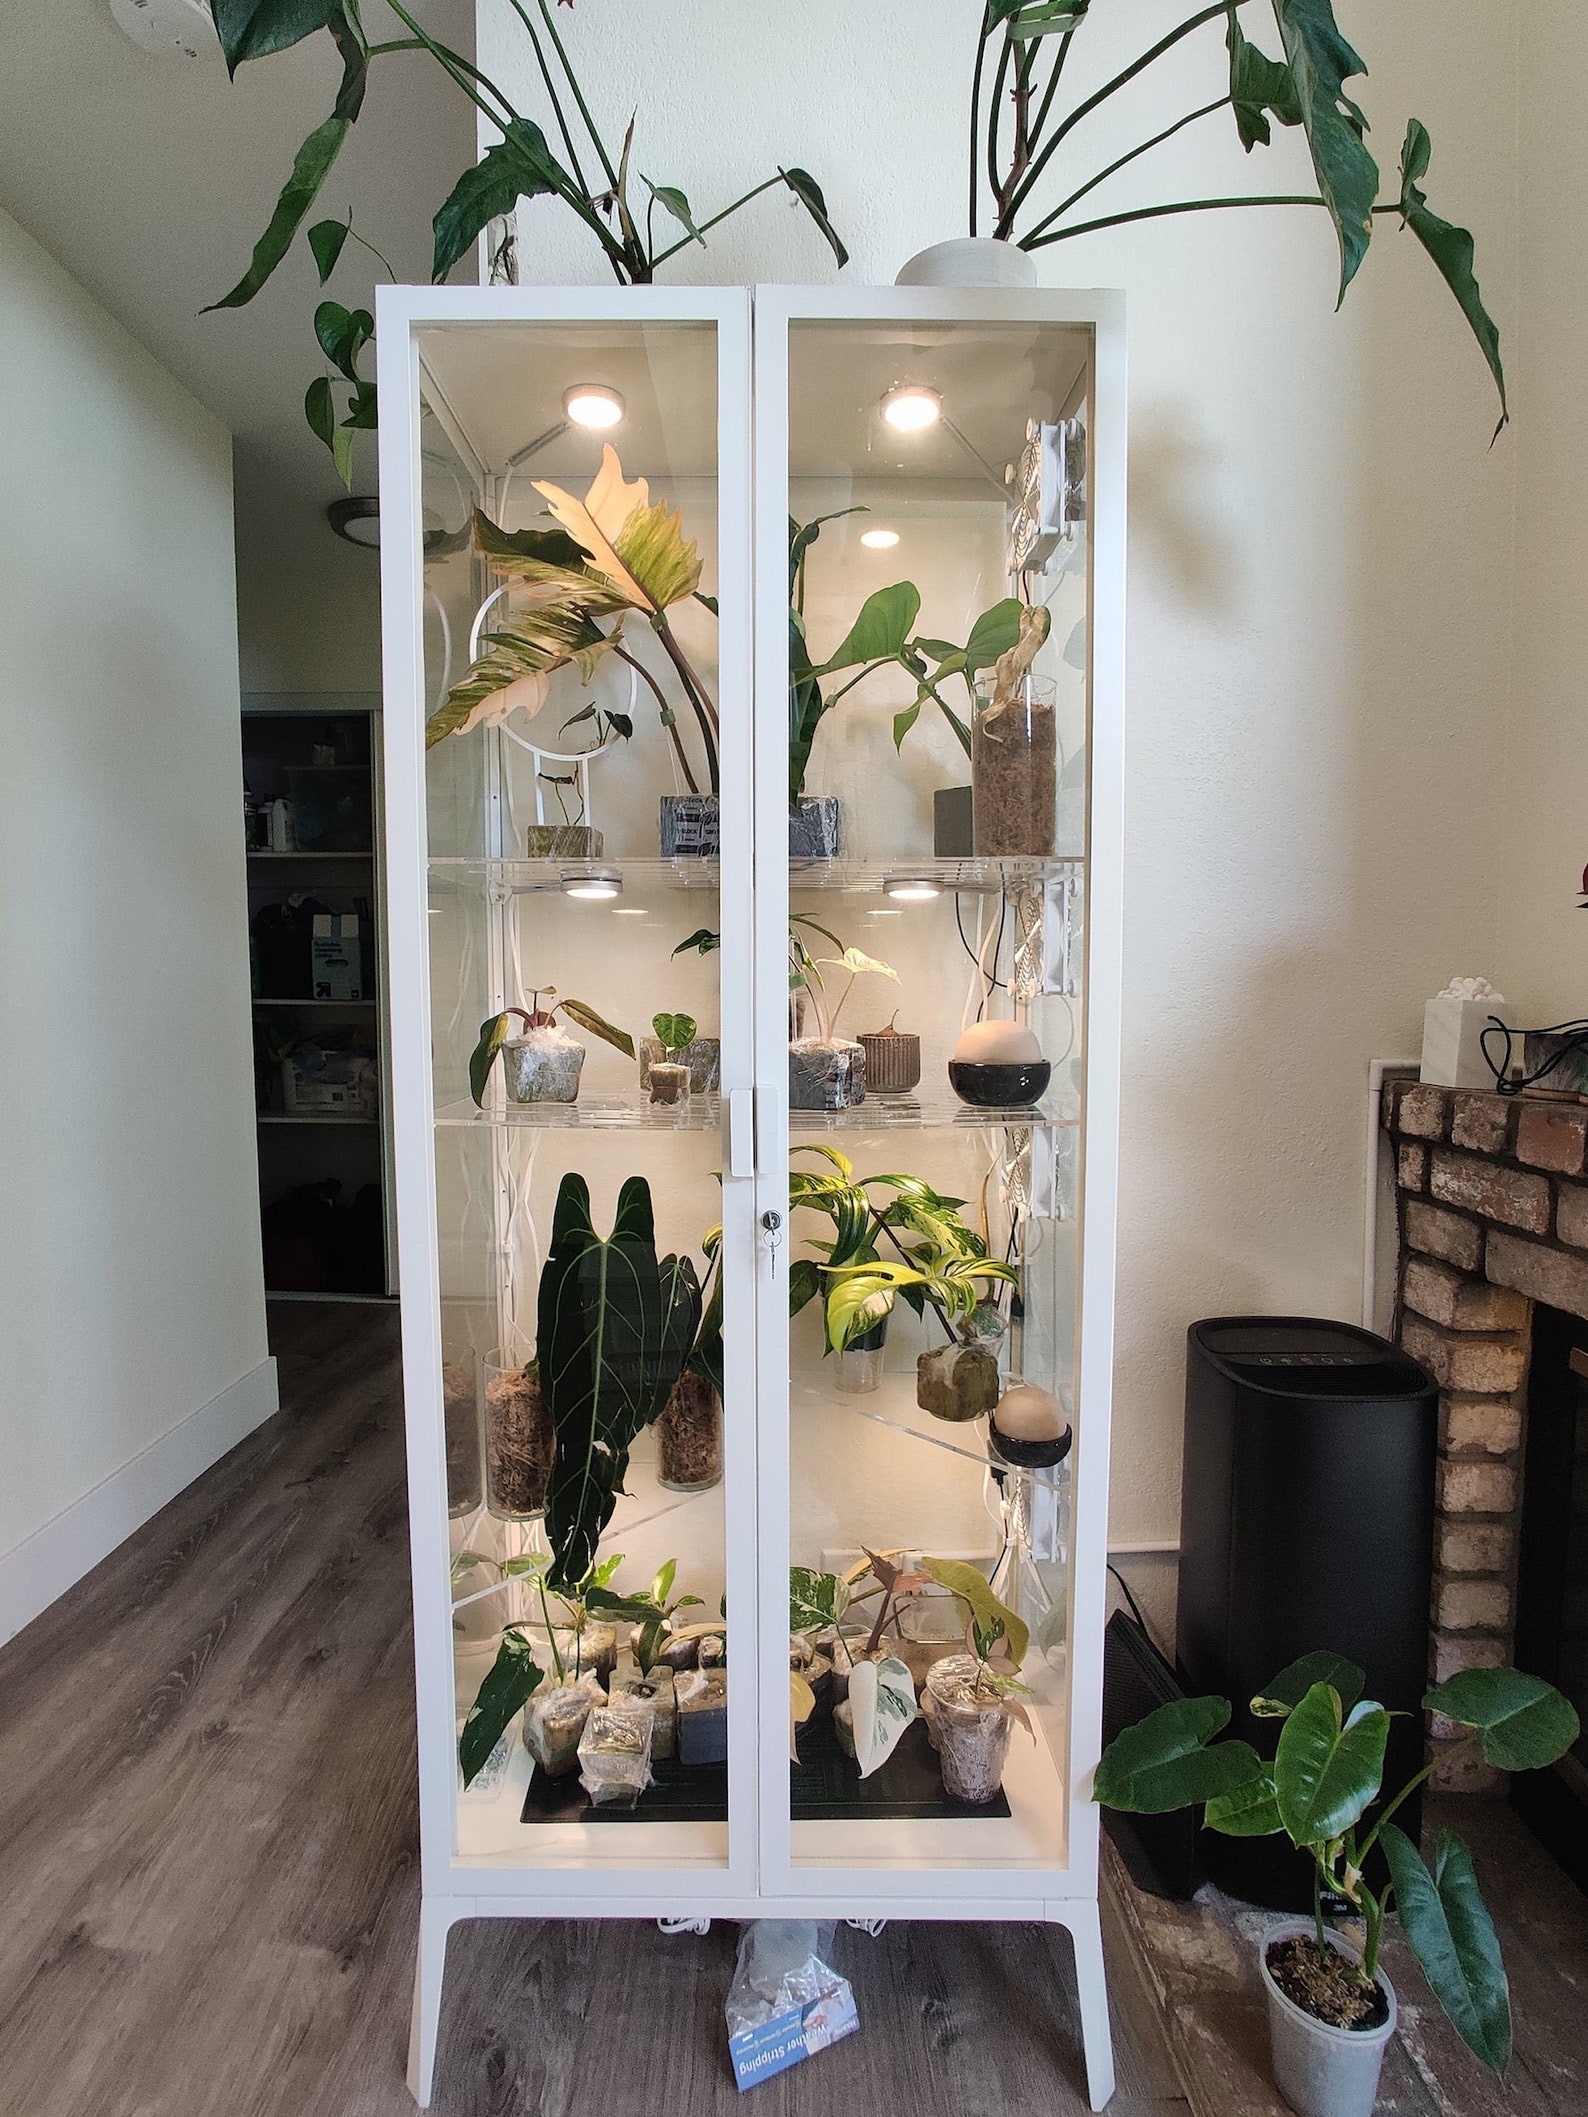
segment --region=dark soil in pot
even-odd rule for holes
[[[1317,2020],[1337,2029],[1373,2030],[1388,2020],[1388,2002],[1379,1984],[1366,1985],[1360,1972],[1345,1958],[1328,1948],[1320,1950],[1315,1940],[1301,1935],[1276,1942],[1266,1950],[1266,1962],[1276,1984],[1295,2005]]]

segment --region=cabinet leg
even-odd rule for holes
[[[1114,2093],[1115,2079],[1099,1906],[1094,1902],[1066,1904],[1060,1919],[1072,1936],[1089,2103],[1093,2112],[1103,2110]]]
[[[452,1907],[427,1896],[422,1898],[407,2072],[408,2089],[419,2108],[429,2108],[432,2098],[448,1935],[453,1921]]]

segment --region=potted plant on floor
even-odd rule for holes
[[[1340,31],[1330,0],[1271,0],[1279,50],[1272,55],[1246,34],[1254,18],[1237,0],[1199,8],[1094,87],[1069,70],[1073,45],[1080,65],[1092,40],[1089,0],[983,0],[970,92],[968,235],[932,246],[911,259],[899,273],[900,284],[1034,285],[1033,253],[1090,233],[1168,217],[1235,209],[1297,208],[1327,211],[1339,240],[1341,299],[1367,254],[1376,217],[1394,217],[1417,238],[1451,291],[1488,364],[1500,397],[1502,428],[1508,418],[1498,332],[1480,299],[1471,234],[1434,214],[1421,188],[1433,151],[1427,128],[1415,117],[1406,124],[1397,193],[1379,202],[1380,170],[1367,145],[1368,121],[1346,87],[1367,68]],[[1184,199],[1172,195],[1098,214],[1100,189],[1185,130],[1228,112],[1245,153],[1271,145],[1273,125],[1300,130],[1310,153],[1315,189]],[[1140,79],[1188,60],[1185,43],[1204,32],[1225,38],[1228,86],[1087,175],[1084,161],[1050,189],[1050,171],[1084,121]]]
[[[1313,1860],[1314,1919],[1277,1925],[1261,1944],[1260,1968],[1269,2014],[1276,2083],[1300,2117],[1369,2117],[1386,2045],[1396,2027],[1396,1998],[1379,1960],[1385,1920],[1392,1907],[1440,2005],[1474,2054],[1503,2074],[1511,2049],[1510,1995],[1494,1929],[1465,1844],[1443,1831],[1428,1863],[1392,1817],[1435,1767],[1430,1761],[1386,1802],[1369,1828],[1359,1827],[1381,1788],[1390,1714],[1364,1696],[1364,1672],[1339,1656],[1315,1652],[1284,1670],[1251,1705],[1254,1714],[1282,1721],[1274,1759],[1265,1761],[1244,1741],[1213,1741],[1232,1717],[1229,1700],[1211,1697],[1172,1701],[1114,1739],[1099,1762],[1093,1791],[1101,1805],[1151,1815],[1202,1805],[1205,1827],[1236,1836],[1284,1834]],[[1554,1686],[1513,1669],[1475,1669],[1459,1673],[1426,1694],[1424,1708],[1461,1728],[1489,1765],[1511,1771],[1545,1767],[1566,1753],[1580,1733],[1576,1711]],[[1359,1939],[1348,1940],[1329,1929],[1325,1909],[1337,1905],[1358,1921]],[[1389,1880],[1372,1887],[1365,1872],[1374,1849],[1382,1853]]]
[[[636,1055],[631,1037],[581,1001],[566,998],[543,1010],[541,999],[555,999],[556,987],[534,988],[531,1010],[513,1006],[483,1022],[470,1063],[470,1090],[477,1107],[483,1108],[486,1087],[498,1056],[502,1058],[508,1098],[522,1104],[541,1102],[571,1103],[576,1101],[586,1048],[557,1024],[559,1013],[632,1059]],[[511,1036],[515,1016],[524,1026],[521,1037]]]

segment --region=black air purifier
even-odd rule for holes
[[[1315,1319],[1243,1317],[1198,1321],[1189,1331],[1177,1628],[1177,1668],[1188,1693],[1227,1695],[1236,1708],[1229,1731],[1271,1756],[1278,1723],[1251,1717],[1248,1703],[1284,1666],[1314,1649],[1338,1652],[1365,1669],[1368,1695],[1403,1717],[1392,1722],[1384,1780],[1393,1792],[1423,1761],[1437,1436],[1437,1390],[1418,1363],[1383,1339],[1350,1325]],[[1282,1838],[1232,1839],[1205,1831],[1200,1845],[1209,1877],[1232,1894],[1275,1909],[1305,1911],[1311,1904],[1311,1864]],[[1396,1818],[1415,1840],[1419,1818],[1413,1801]]]

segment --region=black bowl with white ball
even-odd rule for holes
[[[1051,1082],[1052,1065],[1043,1057],[1038,1039],[1024,1024],[999,1020],[974,1023],[962,1034],[948,1067],[951,1086],[961,1101],[976,1108],[1025,1108],[1039,1101]]]

